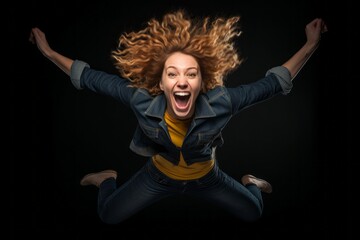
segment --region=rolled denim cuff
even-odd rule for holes
[[[71,68],[70,75],[71,81],[75,88],[79,90],[84,89],[81,87],[80,78],[82,73],[85,67],[90,67],[90,65],[85,62],[79,60],[75,60],[72,65]]]
[[[278,67],[274,67],[268,70],[265,75],[267,76],[272,73],[275,74],[276,78],[277,78],[283,90],[283,94],[286,95],[290,92],[293,86],[292,81],[291,75],[287,68],[283,66],[276,66]]]

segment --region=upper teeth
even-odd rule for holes
[[[191,95],[189,93],[185,92],[177,92],[174,94],[180,96],[184,96]]]

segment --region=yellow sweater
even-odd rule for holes
[[[194,163],[190,165],[187,165],[183,158],[182,154],[180,152],[180,161],[178,165],[175,165],[161,156],[156,154],[153,158],[153,162],[156,167],[163,173],[169,177],[173,179],[180,180],[190,180],[199,178],[205,175],[213,168],[214,164],[214,160],[211,160],[203,162]],[[169,133],[172,141],[177,147],[181,147],[188,128],[191,120],[177,120],[171,117],[166,110],[164,117],[167,124]]]

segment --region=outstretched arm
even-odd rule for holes
[[[30,34],[29,41],[37,45],[38,48],[43,55],[55,64],[68,75],[70,76],[70,72],[72,64],[73,64],[74,60],[71,59],[60,54],[52,49],[51,48],[48,43],[45,34],[38,28],[33,28]]]
[[[305,30],[307,40],[303,47],[298,50],[291,58],[282,65],[288,69],[291,75],[292,80],[293,80],[317,48],[320,42],[321,34],[327,31],[327,27],[323,20],[319,18],[316,18],[306,25]]]

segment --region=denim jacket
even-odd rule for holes
[[[252,105],[268,99],[280,93],[285,95],[289,93],[292,87],[291,75],[285,67],[279,66],[273,68],[267,71],[264,78],[258,80],[252,83],[231,88],[220,86],[198,96],[195,109],[195,114],[186,135],[181,148],[175,146],[172,142],[164,119],[164,115],[166,108],[166,99],[164,95],[152,96],[144,89],[131,87],[129,81],[118,76],[91,69],[89,65],[83,61],[75,60],[71,68],[71,72],[70,77],[73,84],[77,89],[88,89],[95,92],[113,97],[114,98],[132,109],[138,120],[138,124],[130,144],[130,149],[141,156],[151,156],[159,154],[174,164],[178,164],[181,152],[187,164],[214,159],[215,148],[223,144],[222,131],[231,118],[244,109]]]

